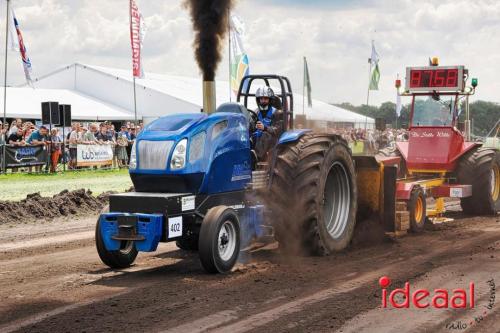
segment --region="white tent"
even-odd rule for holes
[[[12,118],[37,119],[41,119],[41,103],[48,101],[56,101],[62,104],[71,104],[72,108],[72,118],[78,120],[131,120],[135,117],[128,111],[114,105],[103,102],[89,96],[81,94],[74,90],[58,89],[43,89],[21,88],[15,88],[7,87],[7,117]],[[0,88],[0,99],[3,100],[4,91]]]
[[[85,97],[127,113],[127,117],[122,119],[130,119],[130,115],[134,118],[133,83],[130,70],[117,69],[76,63],[35,79],[35,86],[46,91],[50,89],[61,90],[71,90],[77,96]],[[136,79],[137,111],[139,119],[150,119],[169,114],[200,112],[202,105],[202,82],[200,78],[196,78],[150,73],[146,73],[145,79]],[[325,121],[354,123],[358,126],[364,125],[373,126],[374,120],[355,113],[318,100],[314,99],[312,108],[304,108],[307,119]],[[217,105],[228,102],[230,93],[227,81],[220,80],[216,82]],[[294,104],[295,114],[302,114],[302,95],[294,94]],[[101,114],[103,119],[107,116],[106,112]]]

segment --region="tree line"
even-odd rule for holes
[[[381,118],[385,119],[386,124],[390,124],[394,128],[407,128],[409,123],[411,104],[402,105],[401,115],[397,118],[396,108],[396,104],[387,100],[379,106],[365,105],[365,104],[357,106],[346,102],[339,104],[333,104],[339,107],[373,118]],[[500,104],[486,101],[479,100],[474,102],[470,103],[470,115],[473,125],[472,133],[477,136],[486,136],[488,133],[500,118]],[[464,111],[460,113],[459,122],[465,122],[465,104],[460,108]]]

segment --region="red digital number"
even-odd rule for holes
[[[445,86],[446,74],[446,70],[442,70],[436,70],[435,73],[434,77],[434,81],[432,85],[434,87],[443,87]]]
[[[421,86],[421,82],[422,72],[418,70],[412,70],[411,73],[410,87],[412,88],[416,88]]]
[[[449,70],[448,70],[446,82],[446,87],[455,87],[457,86],[458,74],[458,70],[456,69],[451,69]]]
[[[431,87],[433,83],[433,79],[434,71],[432,70],[424,70],[423,73],[422,87]]]

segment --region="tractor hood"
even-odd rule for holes
[[[137,140],[164,140],[174,138],[187,131],[194,126],[207,117],[207,114],[183,114],[168,116],[160,118],[146,126],[142,132],[138,136]]]
[[[136,191],[149,192],[190,193],[211,193],[244,188],[251,178],[251,170],[250,147],[247,117],[241,113],[217,112],[209,115],[203,113],[197,114],[181,114],[162,117],[148,125],[138,136],[131,155],[130,172]]]

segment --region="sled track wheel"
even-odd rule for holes
[[[415,233],[419,233],[423,231],[425,226],[426,216],[426,198],[425,194],[423,190],[420,186],[415,186],[410,195],[410,199],[407,204],[408,210],[410,214],[410,230]]]

